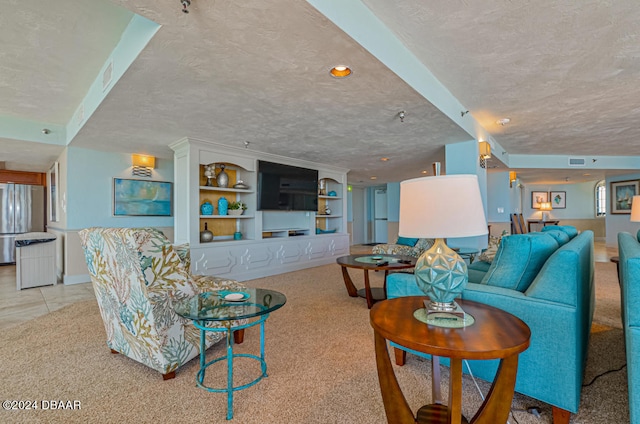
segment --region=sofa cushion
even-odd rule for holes
[[[418,238],[413,238],[401,237],[399,236],[395,244],[409,246],[414,247],[418,241]]]
[[[568,234],[564,231],[558,230],[548,230],[544,232],[532,233],[530,234],[548,235],[552,236],[558,243],[560,247],[561,246],[569,242],[570,238]]]
[[[486,274],[489,269],[491,265],[489,262],[483,261],[476,261],[468,266],[468,281],[472,283],[480,283]]]
[[[489,269],[481,282],[483,284],[511,289],[522,292],[526,291],[546,261],[559,247],[558,243],[551,235],[530,233],[526,234],[511,235],[502,238],[498,251]]]
[[[568,235],[570,239],[573,239],[578,233],[577,229],[573,226],[567,225],[551,225],[547,226],[544,226],[541,231],[544,232],[556,230],[559,230],[564,232]]]

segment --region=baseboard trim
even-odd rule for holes
[[[84,283],[91,282],[90,275],[88,274],[83,274],[79,275],[72,275],[74,276],[65,275],[63,279],[63,284],[66,285],[71,285]]]

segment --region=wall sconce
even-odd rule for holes
[[[491,147],[489,143],[485,141],[480,141],[479,143],[479,147],[480,165],[482,169],[486,168],[486,159],[489,159],[491,156]]]
[[[517,179],[517,175],[516,171],[510,171],[509,174],[509,180],[510,188],[512,188],[513,184]]]
[[[133,154],[131,155],[133,169],[132,170],[132,175],[142,177],[152,177],[152,171],[155,166],[155,157],[146,155]]]

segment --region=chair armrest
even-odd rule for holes
[[[240,291],[246,288],[246,286],[238,281],[229,279],[211,276],[201,275],[192,275],[192,280],[196,289],[199,293],[216,290],[236,290]]]

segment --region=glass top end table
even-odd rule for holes
[[[231,420],[233,416],[233,392],[253,386],[267,375],[267,367],[265,359],[264,338],[264,324],[270,313],[282,307],[286,302],[285,295],[277,291],[255,288],[245,288],[240,291],[217,290],[201,293],[188,299],[177,302],[174,307],[177,314],[193,321],[194,326],[200,329],[200,369],[195,377],[197,386],[211,392],[227,392],[227,420]],[[254,326],[260,324],[260,356],[245,353],[233,353],[233,332]],[[253,380],[245,384],[238,386],[233,386],[233,359],[238,357],[249,358],[259,361],[261,368],[261,374]],[[217,332],[226,332],[226,355],[206,362],[206,331]],[[227,361],[227,386],[223,388],[216,388],[205,386],[204,381],[206,370],[209,366],[226,359]],[[210,322],[222,322],[220,326],[209,326]]]

